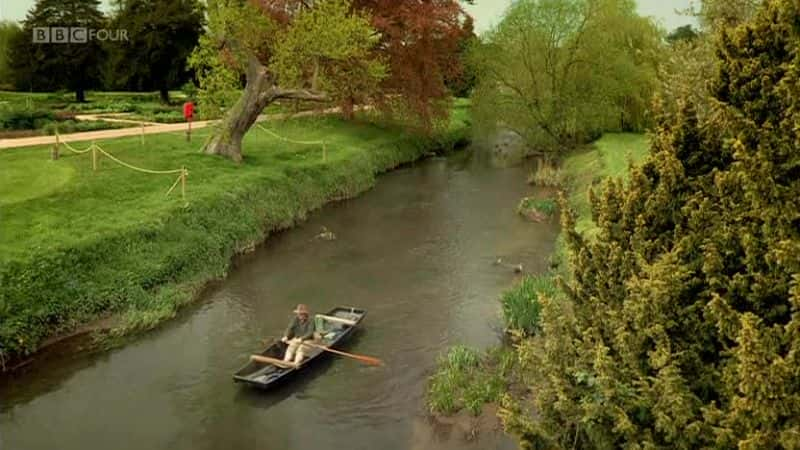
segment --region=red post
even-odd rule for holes
[[[193,119],[194,113],[194,103],[190,101],[186,101],[183,106],[183,113],[184,117],[187,122],[187,131],[186,133],[187,141],[191,142],[191,124]]]

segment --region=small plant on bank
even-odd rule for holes
[[[476,350],[463,346],[455,346],[439,358],[436,371],[429,380],[427,402],[430,412],[436,414],[452,415],[463,409],[468,410],[472,415],[476,416],[480,414],[484,404],[497,402],[506,389],[506,378],[512,359],[507,356],[508,352],[501,349],[482,355]]]
[[[559,167],[551,163],[542,163],[538,165],[537,169],[530,174],[528,178],[528,183],[535,186],[546,187],[563,187],[566,181],[565,174]]]
[[[517,208],[517,213],[536,222],[540,222],[554,215],[557,210],[557,203],[552,199],[537,199],[530,197],[525,197],[520,202]]]
[[[539,330],[540,312],[541,308],[539,300],[539,295],[556,296],[557,288],[554,277],[550,274],[546,275],[526,276],[518,285],[507,291],[501,297],[502,310],[507,330],[512,331],[518,331],[526,335],[533,335]]]

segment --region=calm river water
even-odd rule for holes
[[[440,449],[457,448],[498,449],[514,448],[514,442],[501,435],[484,435],[471,444],[436,431],[425,421],[424,386],[438,354],[449,345],[461,343],[482,348],[496,344],[501,339],[498,297],[515,279],[511,270],[491,264],[498,257],[524,266],[526,272],[544,272],[557,232],[557,224],[528,224],[514,213],[518,199],[535,191],[525,184],[526,168],[495,169],[466,152],[453,157],[432,159],[382,176],[375,189],[356,199],[325,207],[293,230],[275,235],[256,251],[239,259],[229,277],[209,290],[202,301],[181,314],[179,318],[117,350],[94,355],[78,354],[50,360],[17,377],[0,381],[0,450],[36,450],[377,449]],[[369,311],[363,329],[347,347],[350,351],[383,358],[385,367],[368,367],[347,359],[327,358],[298,379],[271,393],[257,392],[232,383],[231,373],[263,346],[259,340],[282,333],[294,305],[302,301],[319,313],[338,304],[364,307]],[[313,239],[323,225],[339,237],[332,242]]]

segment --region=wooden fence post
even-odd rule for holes
[[[97,156],[97,151],[94,140],[92,142],[91,146],[92,152],[93,171],[97,171],[97,165],[98,161]]]
[[[142,146],[144,146],[145,142],[145,136],[144,138],[145,132],[145,127],[144,122],[140,122],[140,132],[141,130],[140,137],[140,141]]]
[[[51,152],[51,159],[54,160],[58,160],[60,155],[59,154],[59,150],[60,140],[59,135],[57,130],[56,129],[55,136],[55,143],[53,148]]]
[[[181,176],[181,192],[182,198],[185,203],[186,199],[186,181],[187,173],[185,167],[185,166],[182,167]]]

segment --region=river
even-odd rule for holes
[[[255,251],[239,258],[228,278],[210,287],[199,302],[183,311],[178,318],[114,351],[60,356],[0,382],[0,450],[58,450],[379,449],[515,448],[512,440],[500,433],[483,435],[471,443],[437,432],[425,421],[424,386],[438,356],[448,345],[463,344],[483,348],[499,343],[501,324],[498,297],[517,277],[509,268],[491,264],[498,258],[523,265],[526,272],[545,272],[558,230],[557,224],[527,224],[513,210],[521,197],[536,192],[525,184],[528,168],[497,169],[467,151],[448,158],[434,158],[382,175],[376,187],[359,198],[326,206],[296,228],[271,237]],[[257,392],[232,382],[231,374],[262,346],[261,339],[281,334],[295,304],[303,302],[319,313],[339,304],[367,308],[363,330],[345,347],[350,351],[379,357],[387,363],[382,367],[372,367],[336,357],[326,358],[296,380],[271,393]],[[337,234],[333,242],[313,239],[323,226]]]

